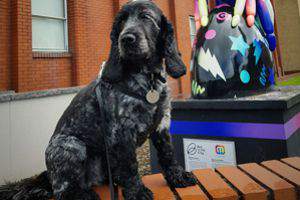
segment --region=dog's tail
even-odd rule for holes
[[[48,200],[52,198],[52,188],[47,175],[46,171],[35,177],[22,180],[22,181],[15,183],[10,183],[3,186],[0,186],[0,199],[3,200]]]

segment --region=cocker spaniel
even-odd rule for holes
[[[186,73],[186,68],[179,55],[174,37],[173,27],[157,6],[152,1],[138,0],[125,4],[115,18],[111,34],[111,49],[108,61],[104,65],[99,77],[78,93],[60,119],[53,135],[46,150],[46,160],[47,172],[42,175],[48,177],[56,200],[95,200],[100,199],[91,187],[102,185],[108,181],[108,158],[114,183],[122,187],[124,198],[130,200],[144,200],[153,199],[152,192],[144,186],[138,173],[138,165],[136,155],[136,148],[141,146],[149,137],[157,150],[160,164],[167,182],[174,187],[184,187],[193,185],[197,182],[190,173],[184,171],[175,159],[174,152],[169,133],[170,119],[170,96],[165,72],[174,78],[178,78]],[[101,100],[105,106],[99,107],[97,96],[95,89],[101,84]],[[41,194],[42,189],[31,195]],[[166,67],[163,67],[163,60]]]

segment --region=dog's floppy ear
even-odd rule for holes
[[[174,30],[172,25],[163,14],[162,16],[161,23],[161,27],[163,43],[163,50],[165,61],[166,66],[166,70],[169,75],[174,78],[178,78],[186,74],[186,67],[182,60],[181,59],[180,55],[177,49],[177,45],[174,34]]]
[[[116,17],[113,24],[112,29],[110,36],[111,42],[111,47],[110,54],[108,60],[104,66],[102,70],[102,75],[101,77],[105,80],[111,82],[116,82],[122,79],[123,70],[121,62],[120,57],[118,46],[118,40],[121,29],[122,17],[120,12]]]

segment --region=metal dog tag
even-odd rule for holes
[[[158,92],[155,90],[153,89],[151,90],[147,93],[146,98],[149,103],[154,104],[158,102],[160,97]]]

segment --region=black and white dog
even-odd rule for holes
[[[106,153],[108,153],[109,161],[114,182],[123,188],[123,195],[125,199],[136,200],[153,199],[151,191],[144,186],[138,173],[138,165],[136,157],[136,148],[142,145],[149,137],[158,151],[159,161],[167,181],[172,187],[183,187],[192,185],[196,183],[195,179],[178,164],[174,157],[174,153],[169,134],[170,116],[170,99],[169,90],[165,80],[165,70],[171,77],[178,78],[186,73],[186,68],[180,58],[176,45],[173,28],[161,11],[153,2],[144,0],[127,2],[116,16],[111,33],[111,40],[112,44],[109,58],[103,68],[99,78],[90,84],[77,94],[59,121],[47,148],[46,153],[47,174],[56,200],[95,200],[99,198],[91,187],[105,184],[108,179],[108,171]],[[95,90],[100,81],[108,87],[101,87],[102,99],[105,107],[99,107]],[[149,91],[154,91],[154,95],[143,99],[137,97],[146,97]],[[162,66],[165,59],[166,71]],[[101,112],[105,113],[105,117],[101,118]],[[35,193],[29,190],[26,195]],[[105,131],[103,125],[102,119],[105,124]]]

